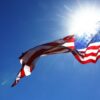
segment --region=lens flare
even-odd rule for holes
[[[74,34],[78,36],[82,36],[83,34],[87,34],[88,38],[90,35],[95,35],[97,33],[99,25],[98,23],[100,20],[100,13],[99,15],[100,11],[99,12],[98,8],[94,7],[91,7],[87,6],[89,7],[83,7],[75,11],[71,16],[69,22],[69,33]]]

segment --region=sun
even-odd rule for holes
[[[91,35],[95,35],[97,31],[99,26],[98,22],[100,21],[100,11],[98,9],[100,8],[89,6],[85,7],[86,6],[81,7],[80,9],[76,9],[71,15],[69,21],[68,25],[69,23],[69,33],[74,34],[78,36],[83,36],[81,35],[87,34],[87,36]]]

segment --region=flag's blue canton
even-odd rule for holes
[[[80,39],[78,36],[75,36],[75,48],[78,49],[83,49],[87,47],[89,43],[100,42],[100,33],[99,31],[96,35],[92,36],[93,35],[87,36],[85,33],[83,36],[82,35]]]
[[[100,42],[100,32],[98,32],[94,37],[91,42],[92,43],[96,42]]]
[[[75,48],[77,49],[81,49],[86,48],[88,44],[91,40],[91,38],[89,38],[85,33],[84,35],[80,37],[76,36],[75,37]]]

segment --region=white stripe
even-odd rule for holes
[[[23,64],[23,59],[20,59],[20,63]]]
[[[19,81],[21,79],[18,77],[17,76],[16,81]]]
[[[86,51],[86,48],[82,49],[77,49],[78,51],[82,52]]]
[[[25,75],[27,76],[31,75],[30,67],[26,65],[25,64],[24,69]]]
[[[47,54],[43,54],[43,55],[40,56],[42,57],[47,56]]]
[[[21,77],[21,73],[20,71],[17,77]]]
[[[100,56],[100,51],[97,55],[97,56],[91,56],[85,57],[83,58],[79,56],[82,62],[83,61],[91,60],[91,59],[95,61],[97,57]]]
[[[61,45],[65,47],[74,46],[74,42],[68,42],[70,43],[65,43]]]
[[[88,47],[93,46],[100,46],[100,42],[96,42],[94,43],[90,43]]]
[[[16,78],[17,81],[20,80],[21,74],[21,72],[19,72],[18,76]]]
[[[84,53],[86,54],[95,53],[97,53],[99,49],[95,50],[91,49],[92,50],[88,50]]]
[[[93,53],[91,52],[96,53],[97,52],[99,48],[97,49],[91,49],[87,50],[89,49],[86,50],[86,48],[82,49],[78,49],[79,52],[85,52],[86,51],[87,55],[89,53]]]

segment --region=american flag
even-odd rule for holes
[[[75,57],[79,62],[83,64],[89,63],[93,62],[91,63],[96,63],[97,61],[100,57],[100,34],[98,31],[98,33],[91,38],[92,37],[85,37],[89,39],[87,41],[84,37],[84,41],[86,42],[80,42],[76,40],[75,45],[76,53],[75,51],[73,52],[72,52]],[[83,40],[82,38],[81,40]]]
[[[21,70],[19,71],[17,76],[13,84],[11,85],[14,86],[20,81],[21,77],[22,78],[26,76],[27,76],[31,75],[32,71],[35,67],[35,63],[37,62],[38,58],[49,55],[62,53],[66,53],[71,52],[80,63],[84,64],[92,62],[95,63],[100,57],[100,34],[98,34],[93,37],[88,39],[82,38],[83,39],[79,39],[73,35],[70,35],[58,40],[56,40],[56,41],[44,44],[38,46],[30,49],[28,50],[19,57],[20,62],[22,66]]]

